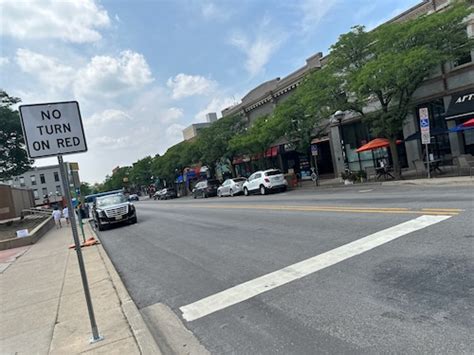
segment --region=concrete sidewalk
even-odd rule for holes
[[[300,182],[300,186],[292,189],[293,190],[304,190],[311,189],[313,190],[321,188],[329,188],[351,186],[357,186],[362,187],[374,185],[392,186],[409,185],[439,186],[449,186],[447,185],[456,186],[456,185],[463,186],[467,186],[474,185],[474,178],[467,176],[443,177],[436,176],[430,179],[424,178],[416,179],[384,180],[368,181],[361,183],[356,183],[352,185],[344,185],[339,178],[331,179],[325,179],[320,181],[320,186],[316,187],[312,181],[304,181]]]
[[[148,354],[160,354],[160,350],[152,336],[101,245],[82,248],[99,332],[105,339],[90,345],[91,331],[75,250],[67,248],[73,241],[70,227],[50,230],[40,241],[24,250],[10,250],[3,258],[8,265],[0,275],[1,306],[0,315],[0,354],[75,354],[79,353]],[[87,238],[94,235],[88,223],[85,227]]]

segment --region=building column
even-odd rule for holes
[[[414,169],[414,165],[413,160],[423,160],[420,142],[418,139],[412,139],[414,140],[404,142],[405,146],[406,152],[409,168]],[[418,122],[416,116],[417,115],[409,114],[406,119],[405,123],[403,127],[403,134],[405,138],[417,132]]]
[[[462,132],[450,132],[449,135],[449,139],[451,151],[452,156],[455,157],[465,153],[462,135]],[[448,129],[450,129],[456,127],[456,123],[455,120],[449,120],[448,122],[447,120],[447,125]]]
[[[332,126],[329,133],[331,153],[332,157],[335,176],[336,177],[340,176],[341,173],[344,172],[344,162],[341,144],[341,138],[339,134],[339,130],[338,126]]]

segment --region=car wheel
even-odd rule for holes
[[[222,195],[221,191],[218,191],[217,193],[217,197],[221,198],[222,196]]]
[[[198,197],[194,194],[193,193],[193,198],[196,199]]]
[[[234,194],[232,189],[230,189],[229,193],[231,197],[234,197]]]
[[[96,223],[97,228],[99,231],[103,231],[105,228],[104,224],[103,226],[99,221]]]
[[[266,190],[266,189],[264,185],[261,185],[260,188],[260,193],[261,195],[265,195],[267,191]]]
[[[130,221],[131,224],[133,224],[137,223],[137,217],[135,217],[137,216],[133,217]]]
[[[208,194],[206,192],[203,196],[204,198],[208,198]]]
[[[282,189],[282,192],[286,192],[287,188],[285,185]]]
[[[249,196],[249,192],[247,188],[248,187],[244,187],[244,194],[245,196]]]

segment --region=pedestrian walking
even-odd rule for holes
[[[69,224],[69,213],[67,205],[62,211],[63,216],[65,219],[67,224]]]
[[[62,228],[61,221],[61,211],[57,208],[59,207],[55,207],[52,213],[53,218],[55,222],[56,226],[57,229]]]

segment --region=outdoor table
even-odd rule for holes
[[[436,160],[431,160],[429,163],[430,172],[437,172],[441,174],[443,172],[440,167],[440,166],[443,161],[442,159],[434,159]],[[425,166],[427,165],[426,161],[424,161]]]
[[[391,167],[377,167],[376,170],[376,175],[377,173],[376,179],[378,179],[382,177],[386,180],[389,176],[390,177],[394,180],[394,176],[389,172],[391,171]]]

